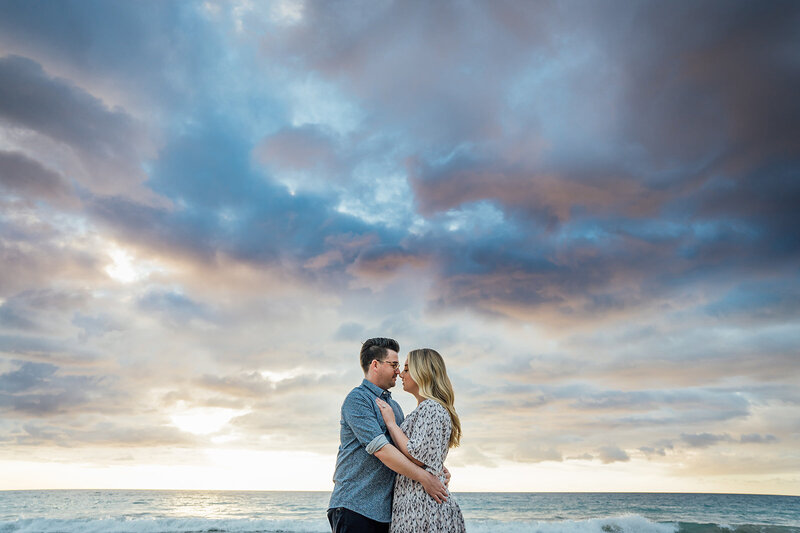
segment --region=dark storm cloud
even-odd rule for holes
[[[155,94],[173,104],[184,89],[183,75],[195,65],[183,63],[182,54],[191,52],[202,56],[216,44],[208,33],[201,39],[193,39],[181,26],[181,22],[200,28],[194,10],[183,9],[178,3],[149,2],[134,4],[91,1],[69,1],[44,7],[40,2],[4,1],[3,16],[0,20],[0,44],[17,54],[45,60],[49,64],[55,64],[77,73],[80,79],[96,81],[99,77],[103,84],[120,91],[130,90],[130,96],[147,98],[155,102]]]
[[[547,24],[558,11],[555,3],[539,3],[535,10],[508,3],[415,3],[389,2],[379,6],[371,3],[368,10],[356,4],[312,3],[304,6],[304,20],[299,25],[271,30],[264,38],[264,52],[275,57],[285,57],[340,84],[360,100],[379,122],[386,118],[391,125],[401,123],[411,134],[427,141],[451,143],[496,134],[501,126],[507,77],[529,58],[531,48],[548,43],[551,37],[546,30]],[[496,60],[499,49],[503,51],[502,60]]]
[[[100,100],[66,80],[55,78],[47,74],[39,64],[27,58],[15,56],[0,57],[0,78],[4,79],[0,87],[0,120],[8,125],[28,129],[72,148],[81,155],[81,165],[89,172],[84,176],[79,176],[90,188],[102,191],[119,191],[121,186],[120,181],[129,180],[140,181],[143,177],[139,166],[146,142],[140,127],[124,112],[107,108]]]
[[[491,314],[521,316],[534,309],[567,317],[629,312],[697,277],[738,276],[774,270],[776,261],[797,261],[798,243],[794,236],[796,145],[791,143],[798,106],[789,88],[797,84],[792,59],[797,9],[787,2],[765,5],[708,3],[699,8],[615,4],[580,15],[556,4],[540,4],[534,9],[502,3],[419,5],[391,3],[355,18],[352,6],[307,5],[301,24],[276,28],[264,37],[264,54],[283,59],[284,68],[308,68],[353,94],[368,116],[366,125],[410,137],[392,157],[405,157],[416,208],[428,219],[484,201],[503,213],[505,228],[478,239],[436,227],[412,239],[401,232],[380,234],[384,249],[362,254],[350,275],[391,276],[398,264],[421,257],[438,264],[441,278],[430,298],[441,308],[473,307]],[[193,92],[193,121],[171,134],[153,165],[148,186],[177,205],[172,209],[142,206],[120,197],[95,198],[90,212],[131,240],[161,249],[183,250],[204,261],[220,251],[244,261],[296,264],[321,256],[332,270],[345,271],[351,261],[331,262],[325,238],[351,232],[364,235],[370,227],[336,212],[336,194],[293,196],[252,167],[253,141],[244,135],[240,118],[224,118],[202,109],[217,100],[211,89]],[[90,155],[103,148],[118,161],[141,160],[126,141],[139,135],[131,119],[66,82],[50,77],[30,60],[9,56],[3,63],[9,74],[38,89],[29,98],[60,102],[58,109],[82,109],[83,124],[57,114],[49,121],[35,114],[33,102],[8,100],[5,113],[50,137],[66,140],[62,130],[72,132],[70,141]],[[380,155],[353,146],[359,137],[335,137],[321,126],[284,126],[267,136],[256,151],[267,167],[305,171],[327,169],[333,181],[344,182],[353,171],[352,153],[373,159]],[[155,8],[119,24],[134,43],[141,41],[143,20],[171,21],[169,9]],[[38,19],[20,7],[12,14],[33,31],[43,33],[50,16]],[[764,129],[759,107],[780,126],[768,136],[755,136]],[[752,165],[734,165],[729,161],[747,145]],[[585,150],[584,130],[597,134],[595,150]],[[41,38],[43,43],[68,42],[65,33]],[[587,113],[594,98],[614,105]],[[93,25],[75,34],[104,38]],[[569,46],[557,36],[563,32],[579,35]],[[406,28],[419,37],[409,46],[408,33],[397,28]],[[688,39],[671,39],[678,26]],[[124,9],[108,9],[114,21]],[[476,28],[490,38],[475,40]]]
[[[754,5],[745,1],[677,7],[648,3],[593,6],[581,14],[553,4],[537,4],[536,10],[501,3],[471,4],[456,10],[453,4],[401,6],[399,3],[372,10],[362,19],[345,9],[308,5],[304,24],[276,32],[264,40],[267,53],[287,52],[306,67],[337,81],[359,97],[370,113],[370,120],[429,141],[410,148],[409,176],[420,213],[429,218],[480,201],[494,202],[517,231],[493,239],[460,242],[458,232],[434,231],[421,241],[404,241],[406,255],[433,249],[444,273],[433,300],[446,307],[474,306],[490,313],[521,314],[527,309],[546,309],[564,315],[584,318],[607,311],[634,309],[682,285],[717,275],[721,279],[774,271],[776,264],[797,262],[796,224],[799,104],[793,94],[800,81],[796,69],[798,8],[789,2]],[[493,37],[482,40],[484,50],[465,54],[476,26]],[[407,25],[434,54],[409,46],[404,32],[394,33]],[[467,81],[479,71],[484,81],[480,86]],[[575,36],[570,45],[557,37],[562,33]],[[446,31],[425,21],[446,21]],[[402,55],[397,52],[399,34],[404,34]],[[616,279],[630,279],[626,287],[616,286]],[[370,42],[370,47],[352,47],[353,42]],[[379,31],[391,20],[392,31]],[[428,109],[421,102],[431,102],[437,109]]]
[[[69,195],[71,191],[69,186],[61,175],[45,167],[38,162],[30,159],[20,152],[0,151],[0,186],[10,193],[17,194],[35,199],[39,198],[55,202],[63,202]]]
[[[359,235],[384,236],[377,238],[396,239],[392,234],[376,230],[358,219],[335,210],[329,197],[310,193],[293,194],[284,187],[272,182],[253,166],[250,145],[233,122],[223,116],[206,116],[203,125],[175,138],[165,146],[159,159],[154,165],[148,186],[176,203],[170,208],[145,205],[122,197],[95,197],[88,202],[88,210],[96,219],[124,239],[168,255],[177,254],[213,262],[216,254],[221,253],[236,260],[254,264],[284,265],[292,275],[302,275],[301,265],[310,260],[307,271],[319,274],[325,271],[313,259],[329,250],[341,257],[334,266],[338,270],[347,265],[340,260],[358,254],[362,245],[351,251],[344,241],[358,242]]]
[[[229,196],[231,204],[221,203],[211,208],[192,205],[183,208],[169,209],[148,206],[117,197],[97,198],[90,203],[89,209],[99,222],[107,226],[118,236],[167,256],[184,256],[200,261],[214,263],[216,253],[222,253],[233,259],[247,263],[279,265],[285,260],[287,270],[326,251],[326,236],[368,231],[361,222],[329,210],[329,206],[317,198],[292,196],[286,191],[255,183],[252,193],[242,192],[240,197],[229,191],[220,196]],[[249,204],[248,193],[260,197],[260,203]],[[215,203],[221,198],[210,195],[204,201]]]

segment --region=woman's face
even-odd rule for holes
[[[407,358],[404,364],[404,367],[400,375],[402,382],[403,386],[403,390],[412,394],[418,393],[419,389],[418,385],[413,379],[409,371],[408,358]]]

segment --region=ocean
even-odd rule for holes
[[[160,491],[134,490],[51,490],[47,491],[0,491],[0,533],[206,533],[278,533],[324,533],[330,531],[325,515],[329,492]],[[755,495],[627,493],[454,493],[464,515],[468,532],[533,533],[800,533],[800,497]]]

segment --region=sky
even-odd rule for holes
[[[404,356],[413,348],[435,347],[447,362],[465,435],[448,459],[453,491],[641,491],[800,494],[800,3],[789,1],[387,1],[1,1],[0,6],[0,471],[0,489],[89,488],[159,488],[331,490],[342,398],[363,379],[357,360],[361,342],[376,335],[397,338]],[[393,393],[408,414],[416,403],[397,386]]]

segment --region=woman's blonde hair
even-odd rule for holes
[[[419,387],[419,393],[422,397],[436,401],[448,410],[452,423],[452,428],[448,448],[458,446],[462,435],[460,421],[454,407],[454,394],[452,385],[446,371],[444,362],[440,354],[432,349],[424,348],[409,352],[408,359],[409,373]]]

